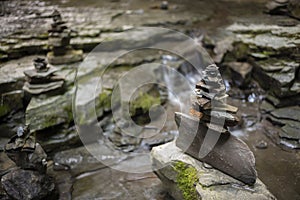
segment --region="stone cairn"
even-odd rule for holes
[[[56,65],[63,64],[72,63],[80,61],[83,59],[83,54],[82,50],[75,50],[70,46],[71,32],[65,24],[66,22],[62,20],[61,14],[60,14],[56,9],[52,15],[53,19],[53,23],[51,25],[51,29],[47,32],[49,32],[49,36],[48,45],[50,46],[51,50],[52,51],[47,54],[48,63]]]
[[[179,128],[179,136],[176,141],[176,146],[183,150],[186,153],[203,162],[205,162],[231,176],[247,184],[252,185],[255,183],[256,179],[255,160],[253,154],[245,143],[228,132],[228,126],[233,126],[237,125],[239,121],[235,114],[239,108],[226,104],[225,100],[227,96],[225,86],[216,65],[209,65],[204,72],[204,77],[200,82],[196,84],[195,94],[192,98],[192,107],[190,110],[190,116],[182,113],[175,113],[175,120]]]
[[[39,144],[35,142],[35,137],[30,134],[30,131],[28,126],[23,127],[19,127],[15,136],[13,136],[5,146],[5,151],[9,158],[16,163],[16,165],[20,167],[22,169],[34,169],[40,172],[41,173],[45,173],[46,171],[46,167],[47,163],[46,161],[47,155]]]
[[[58,70],[58,69],[51,66],[52,67],[49,66],[44,58],[37,58],[33,60],[35,69],[23,71],[26,77],[26,81],[22,89],[32,95],[36,95],[56,90],[61,89],[63,88],[64,82],[64,78],[55,74]]]
[[[14,199],[41,199],[45,198],[49,199],[53,199],[57,198],[57,194],[55,190],[55,185],[52,178],[46,174],[47,168],[47,155],[40,144],[35,141],[35,137],[30,134],[30,130],[28,126],[23,127],[19,127],[15,136],[13,136],[5,146],[4,150],[7,155],[16,165],[16,167],[12,169],[6,174],[1,178],[1,184],[8,196]]]
[[[197,117],[201,120],[205,122],[210,122],[211,117],[216,118],[215,123],[218,123],[219,120],[222,126],[223,122],[225,127],[227,130],[227,126],[234,126],[238,124],[238,118],[234,115],[238,110],[239,108],[226,104],[224,100],[229,96],[226,93],[226,89],[221,76],[218,71],[218,67],[215,65],[209,65],[204,72],[204,78],[198,83],[196,85],[195,91],[196,95],[192,97],[192,102],[193,108],[190,109],[191,114]],[[215,124],[216,127],[220,125]]]

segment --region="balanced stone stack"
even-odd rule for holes
[[[47,32],[49,32],[49,39],[48,44],[50,47],[52,51],[47,54],[48,62],[55,65],[55,64],[59,65],[60,64],[72,63],[80,61],[83,59],[83,54],[82,50],[75,50],[70,46],[71,32],[65,24],[66,22],[62,20],[61,14],[60,14],[56,9],[52,15],[53,17],[53,22],[51,25],[51,29]]]
[[[12,137],[9,141],[5,146],[5,152],[10,159],[15,163],[17,167],[13,168],[7,173],[1,177],[1,186],[10,198],[8,199],[57,199],[57,194],[55,190],[55,185],[52,178],[46,174],[47,168],[47,155],[39,143],[36,144],[35,137],[30,134],[30,131],[28,126],[23,127],[19,127],[16,135]]]
[[[225,101],[227,96],[225,86],[216,65],[209,65],[204,72],[204,77],[196,86],[195,91],[196,95],[192,97],[192,107],[190,111],[191,116],[181,113],[175,113],[175,119],[179,129],[179,136],[176,141],[176,146],[193,157],[201,161],[209,164],[221,171],[247,184],[252,185],[255,183],[256,179],[255,160],[253,154],[245,143],[228,132],[228,126],[234,126],[238,124],[238,119],[235,115],[238,109],[236,107],[226,104]]]
[[[237,125],[238,119],[234,114],[237,112],[238,108],[232,106],[225,103],[225,101],[228,96],[226,93],[226,89],[221,76],[218,71],[218,67],[215,65],[209,65],[204,72],[204,78],[200,82],[196,84],[196,88],[195,91],[196,95],[192,97],[193,108],[191,108],[191,114],[197,117],[201,120],[206,123],[210,121],[212,117],[217,120],[214,120],[215,124],[224,125],[224,127]]]
[[[56,74],[58,70],[57,68],[52,67],[48,66],[48,65],[45,59],[41,58],[36,58],[34,61],[34,65],[35,69],[23,71],[26,77],[26,81],[22,89],[32,95],[37,95],[55,90],[56,91],[63,88],[64,82],[64,78]]]

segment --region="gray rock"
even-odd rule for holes
[[[164,185],[175,200],[190,199],[200,199],[204,200],[215,199],[254,199],[252,200],[261,199],[275,199],[275,197],[269,192],[264,184],[258,179],[256,183],[252,186],[248,186],[237,180],[213,168],[206,168],[203,163],[183,153],[180,149],[176,147],[174,141],[166,144],[153,148],[151,152],[152,160],[154,168],[160,168],[156,172],[158,176],[162,181]]]
[[[57,82],[53,82],[41,84],[31,84],[27,82],[26,81],[23,87],[23,90],[31,94],[36,95],[49,92],[55,90],[62,88],[64,84],[64,81],[55,81]]]
[[[175,119],[176,123],[179,128],[179,136],[176,141],[176,145],[180,148],[185,150],[186,148],[186,153],[194,157],[195,158],[207,163],[218,169],[243,182],[247,184],[252,185],[255,183],[257,175],[255,168],[255,159],[253,154],[249,148],[244,142],[228,133],[220,133],[212,130],[208,133],[207,127],[203,126],[201,122],[197,118],[188,116],[181,113],[175,113]],[[216,138],[220,134],[218,141],[215,146],[211,149],[205,157],[199,158],[200,147],[203,145],[204,138],[208,135],[206,134],[216,134]]]
[[[281,128],[282,131],[279,134],[280,137],[283,137],[289,139],[300,140],[300,122],[290,122],[292,123],[288,123]]]
[[[288,9],[290,13],[291,16],[296,18],[299,19],[300,19],[300,2],[297,0],[289,0]]]
[[[271,116],[272,115],[277,118],[280,119],[289,119],[294,120],[299,122],[300,120],[300,106],[292,106],[290,107],[286,107],[277,109],[271,112]]]
[[[35,171],[19,169],[16,169],[3,176],[1,180],[2,185],[7,194],[14,199],[23,200],[40,199],[48,197],[50,200],[49,196],[54,195],[55,197],[55,186],[51,178],[47,175],[42,175]]]
[[[267,100],[271,102],[271,104],[278,108],[290,106],[299,105],[300,99],[300,95],[298,94],[292,96],[281,98],[279,98],[269,94],[269,95],[266,96]]]
[[[237,86],[242,87],[247,87],[251,80],[251,75],[253,66],[248,63],[235,62],[231,62],[226,64],[230,67],[231,72],[231,76],[233,81]]]
[[[51,97],[43,97],[45,98],[37,97],[33,97],[30,102],[26,110],[26,123],[30,123],[31,130],[32,132],[36,131],[55,126],[60,124],[67,123],[71,122],[73,120],[72,107],[72,99],[73,91],[69,91],[64,94]]]
[[[83,60],[83,51],[81,50],[68,50],[65,54],[61,55],[57,55],[57,56],[52,53],[54,52],[49,52],[47,55],[48,62],[51,64],[56,65],[72,63],[78,62]]]
[[[13,111],[16,111],[22,108],[23,108],[23,100],[24,92],[21,90],[18,90],[10,92],[0,94],[0,117],[2,117]]]
[[[101,160],[108,159],[112,159],[111,163],[121,158],[117,155],[107,154],[104,152],[109,152],[108,150],[109,148],[104,145],[100,146],[99,144],[100,151],[104,154],[96,158],[85,148],[87,147],[80,147],[56,153],[53,159],[53,161],[56,166],[54,166],[54,170],[59,170],[59,165],[67,167],[65,170],[69,170],[73,176],[77,176],[83,173],[98,170],[106,167],[107,166],[103,164],[102,165]]]

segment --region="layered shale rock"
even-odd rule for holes
[[[300,40],[297,36],[300,32],[299,25],[289,26],[268,25],[256,24],[245,25],[237,24],[233,24],[226,29],[233,33],[234,37],[231,51],[228,51],[223,58],[223,62],[233,70],[232,63],[241,62],[246,60],[253,68],[251,75],[267,93],[260,107],[263,117],[275,125],[275,129],[268,126],[264,126],[265,132],[270,137],[278,144],[283,147],[293,148],[300,148],[299,135],[299,120],[293,116],[300,116],[299,107],[300,98],[299,51]],[[292,1],[271,1],[280,4],[285,5],[285,10]],[[239,80],[237,76],[232,79]],[[239,70],[242,69],[240,64]]]

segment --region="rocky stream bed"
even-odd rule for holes
[[[161,1],[120,0],[102,1],[54,0],[24,1],[0,1],[0,135],[0,178],[17,168],[4,152],[4,146],[15,132],[20,124],[30,123],[31,130],[48,155],[47,171],[54,179],[60,199],[154,199],[169,200],[173,199],[166,188],[173,186],[164,184],[149,168],[149,158],[145,159],[153,147],[157,156],[157,163],[162,163],[158,146],[172,141],[179,135],[174,119],[174,112],[180,110],[180,104],[172,99],[166,89],[153,84],[136,91],[129,108],[132,118],[140,124],[147,124],[149,120],[149,110],[153,104],[161,105],[167,110],[166,121],[160,133],[151,137],[137,138],[131,135],[124,135],[120,129],[123,121],[113,116],[111,99],[117,80],[136,67],[147,69],[147,76],[136,76],[131,79],[137,82],[148,80],[155,80],[161,73],[157,72],[157,63],[167,65],[181,73],[185,79],[193,83],[199,79],[189,64],[182,58],[164,50],[145,49],[125,54],[112,62],[112,58],[125,52],[125,50],[151,45],[180,46],[180,41],[170,33],[151,31],[141,26],[169,28],[187,34],[207,51],[213,60],[219,67],[229,95],[228,103],[239,107],[238,117],[241,123],[229,129],[233,134],[247,143],[255,156],[259,182],[258,190],[254,194],[258,191],[263,193],[264,199],[300,199],[300,77],[300,34],[299,5],[290,9],[285,5],[280,5],[279,11],[272,7],[272,15],[265,13],[266,0],[241,1],[237,0],[204,1],[196,0],[181,1],[177,0],[168,2],[168,9],[161,9]],[[51,15],[54,9],[59,10],[71,31],[71,44],[74,49],[83,49],[85,59],[84,64],[92,63],[88,66],[82,66],[80,62],[71,64],[56,65],[59,75],[65,79],[64,91],[59,94],[43,94],[30,97],[22,89],[26,79],[23,71],[33,69],[32,60],[38,56],[45,57],[48,50],[48,30],[52,20]],[[78,133],[79,125],[83,121],[93,125],[89,129],[103,128],[103,134],[94,139],[100,145],[103,155],[95,158],[83,146]],[[238,190],[241,198],[249,192],[239,188],[223,188],[223,175],[231,185],[235,185],[235,180],[225,175],[213,174],[212,178],[221,177],[218,183],[211,183],[216,191],[222,190],[224,197],[228,199]],[[75,88],[78,83],[87,90],[80,95],[88,98],[79,98],[77,102],[78,108],[85,110],[85,114],[74,116],[74,98],[79,91]],[[95,81],[106,65],[110,65],[103,78],[102,90],[89,99],[88,92],[95,92]],[[97,123],[89,118],[91,101],[95,103]],[[124,169],[136,168],[144,169],[144,173],[127,173]],[[4,190],[0,186],[0,199],[11,199]],[[141,134],[148,135],[154,127],[149,126],[141,130]],[[179,80],[174,84],[165,79],[167,85],[185,86]],[[177,148],[170,143],[162,148]],[[101,42],[101,49],[91,52]],[[16,188],[24,191],[21,182]],[[212,199],[214,194],[202,199]],[[184,92],[176,95],[189,96]],[[189,54],[188,47],[185,53]]]

